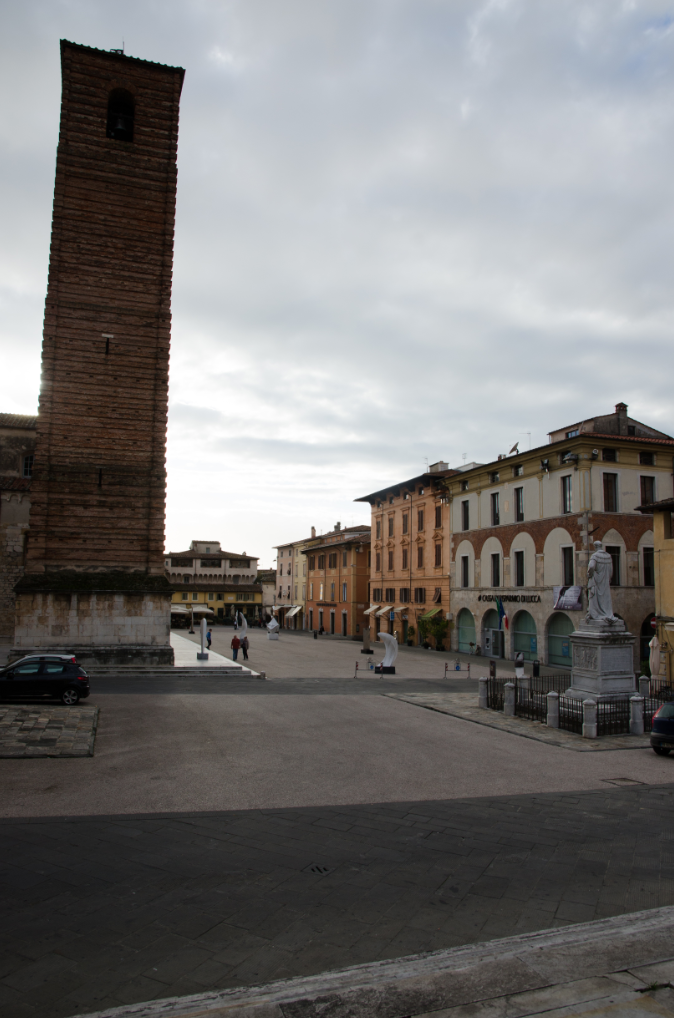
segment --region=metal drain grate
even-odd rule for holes
[[[622,777],[616,778],[605,778],[600,780],[606,783],[610,783],[619,786],[625,786],[644,785],[645,782],[630,778]]]
[[[320,864],[312,864],[305,868],[304,872],[310,872],[321,876],[326,875],[334,871],[334,867],[332,867]]]

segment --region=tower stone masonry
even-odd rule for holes
[[[166,474],[165,465],[179,102],[185,70],[61,41],[62,103],[56,170],[49,272],[43,335],[42,374],[25,575],[18,584],[14,654],[41,648],[76,650],[82,660],[169,662],[173,657],[170,645],[170,589],[163,572]]]

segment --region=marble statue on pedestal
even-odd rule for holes
[[[624,621],[613,613],[610,583],[613,575],[612,557],[604,550],[601,541],[594,541],[595,550],[588,565],[588,612],[570,637],[572,656],[571,683],[565,695],[580,699],[591,699],[596,702],[617,696],[630,696],[635,692],[634,655],[635,637],[627,631]]]
[[[616,621],[613,611],[610,584],[613,574],[613,562],[610,554],[603,550],[602,542],[595,540],[594,545],[595,551],[591,557],[588,566],[588,610],[586,618],[599,621],[606,620],[611,622]]]

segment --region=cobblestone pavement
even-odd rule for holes
[[[650,747],[650,735],[634,736],[630,735],[606,736],[595,739],[585,739],[578,734],[559,729],[549,728],[543,723],[519,717],[506,717],[502,712],[480,708],[476,704],[476,692],[448,692],[414,694],[389,692],[385,695],[413,705],[443,713],[482,725],[559,747],[579,752],[592,752],[631,749],[646,749]]]
[[[674,903],[674,784],[578,793],[198,814],[7,820],[0,822],[3,917],[0,1004],[4,1018],[60,1018],[109,1006],[312,973],[356,963],[495,938]]]
[[[361,654],[363,643],[336,636],[325,635],[315,640],[309,632],[281,630],[279,641],[269,641],[265,630],[254,627],[247,629],[250,645],[250,667],[263,672],[270,678],[348,678],[354,675],[356,661],[362,674],[369,662],[382,663],[385,649],[382,643],[372,641],[372,656]],[[440,679],[444,674],[446,664],[451,672],[456,661],[460,662],[465,677],[468,664],[472,677],[489,675],[489,658],[477,657],[456,652],[442,652],[404,645],[400,647],[395,665],[397,678],[424,679]],[[214,626],[212,649],[231,660],[230,644],[234,632],[232,627]],[[514,661],[497,660],[498,675],[514,675]],[[200,640],[197,634],[190,636],[186,630],[181,630],[179,635],[195,643]],[[561,670],[542,666],[542,675]],[[532,666],[527,663],[527,673]]]
[[[25,705],[0,705],[0,758],[65,757],[80,757],[93,756],[99,708],[95,706],[54,706],[40,703]]]

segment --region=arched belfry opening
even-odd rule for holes
[[[134,126],[135,104],[133,95],[127,89],[117,88],[110,92],[108,100],[107,127],[106,132],[108,137],[132,143],[134,134]]]

